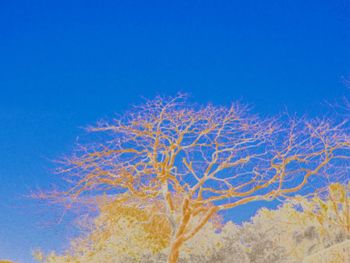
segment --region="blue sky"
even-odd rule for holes
[[[275,114],[283,110],[314,116],[324,114],[326,110],[322,106],[325,100],[334,101],[349,93],[343,82],[350,76],[350,2],[346,0],[218,1],[193,0],[189,1],[134,1],[130,0],[100,1],[49,1],[39,0],[17,1],[0,1],[0,181],[0,258],[6,258],[25,263],[32,262],[30,252],[31,248],[60,249],[70,235],[68,224],[54,224],[56,217],[52,208],[36,208],[36,202],[24,196],[37,188],[47,188],[53,180],[50,161],[70,151],[77,136],[83,134],[82,127],[127,109],[129,105],[140,102],[142,96],[150,98],[158,94],[172,95],[179,91],[190,93],[193,100],[202,103],[226,104],[238,99],[255,106],[255,111],[265,115]],[[256,205],[236,211],[238,221],[250,216]]]

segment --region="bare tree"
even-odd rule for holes
[[[94,197],[105,193],[119,196],[121,202],[127,202],[126,194],[146,203],[156,199],[163,203],[163,211],[171,226],[172,230],[168,262],[172,263],[177,262],[182,245],[196,234],[217,212],[260,200],[269,200],[294,193],[302,189],[308,182],[311,177],[320,176],[337,156],[338,151],[342,155],[347,146],[345,136],[337,126],[333,127],[325,121],[306,122],[302,120],[277,121],[276,119],[262,119],[249,113],[246,107],[234,104],[230,107],[204,106],[192,105],[188,103],[185,96],[181,95],[172,98],[159,97],[133,109],[128,113],[108,123],[104,122],[88,130],[102,133],[94,142],[79,147],[75,154],[65,160],[65,164],[60,171],[65,174],[69,187],[62,193],[71,201],[77,201],[81,195],[90,192]]]

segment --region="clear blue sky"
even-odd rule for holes
[[[77,136],[83,133],[82,127],[127,109],[129,105],[141,102],[141,96],[152,97],[157,94],[173,95],[178,91],[190,92],[194,101],[225,104],[238,99],[255,105],[255,111],[264,114],[275,114],[286,108],[291,112],[306,113],[313,115],[325,113],[320,107],[325,100],[333,101],[349,93],[343,82],[350,74],[350,1],[344,0],[219,1],[206,0],[148,1],[119,0],[109,1],[49,1],[39,0],[17,1],[0,1],[0,226],[0,258],[8,258],[24,263],[32,262],[30,250],[36,247],[47,249],[61,249],[70,233],[66,224],[54,224],[49,227],[42,225],[55,218],[53,210],[49,208],[36,209],[35,201],[23,197],[36,187],[47,188],[52,180],[50,160],[69,152]],[[251,215],[253,209],[237,211],[238,221]]]

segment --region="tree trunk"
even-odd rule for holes
[[[168,258],[167,263],[177,263],[179,258],[180,252],[180,248],[183,242],[181,240],[177,240],[171,245],[170,252]]]
[[[188,199],[184,199],[182,207],[182,213],[181,224],[173,230],[174,230],[173,236],[170,248],[170,252],[168,258],[168,263],[177,263],[178,261],[180,251],[180,247],[182,246],[185,241],[183,236],[186,228],[190,220],[191,216],[191,214],[188,209],[189,204],[189,200]]]

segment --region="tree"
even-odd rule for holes
[[[294,119],[285,120],[269,119],[262,119],[249,113],[246,107],[234,103],[231,107],[205,106],[190,105],[183,94],[173,98],[157,98],[135,108],[130,112],[110,122],[103,122],[94,127],[90,127],[88,131],[101,133],[93,142],[80,146],[72,156],[65,159],[60,171],[65,175],[68,183],[67,189],[61,194],[70,202],[78,201],[89,192],[91,197],[107,194],[116,196],[116,200],[123,203],[131,196],[146,204],[156,199],[163,204],[161,213],[165,214],[171,229],[168,262],[173,263],[178,261],[181,246],[190,240],[217,212],[259,200],[270,200],[292,194],[300,190],[313,178],[327,172],[327,168],[348,145],[339,126],[331,126],[327,121],[309,121]]]

